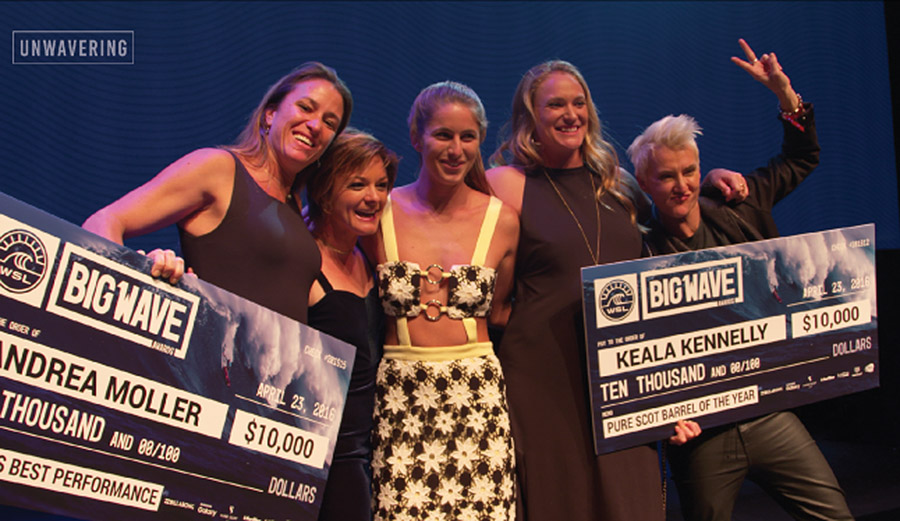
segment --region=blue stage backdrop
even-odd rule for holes
[[[341,2],[0,2],[0,52],[12,58],[0,65],[1,191],[75,223],[145,181],[180,156],[198,147],[232,143],[268,86],[301,62],[315,59],[335,67],[353,91],[356,105],[351,124],[374,133],[403,156],[399,185],[411,181],[417,170],[417,156],[409,144],[405,118],[417,91],[433,82],[451,78],[471,85],[483,98],[491,125],[483,150],[485,157],[495,150],[499,129],[508,117],[511,97],[519,78],[530,66],[550,58],[564,58],[579,66],[588,80],[610,138],[617,144],[625,167],[624,149],[645,125],[669,113],[693,114],[705,130],[700,142],[703,171],[718,165],[748,172],[777,152],[781,139],[774,96],[728,60],[731,55],[742,55],[736,39],[743,36],[759,54],[774,50],[803,98],[815,103],[823,154],[820,169],[775,212],[783,235],[875,222],[879,248],[900,248],[900,233],[883,6],[881,2],[420,2]],[[126,40],[125,56],[68,59],[67,64],[49,64],[26,43],[34,39],[51,40],[61,30],[118,31]],[[128,243],[134,247],[175,246],[177,234],[170,230]]]
[[[900,229],[883,2],[297,2],[0,2],[0,54],[9,57],[0,67],[0,191],[75,223],[147,180],[171,162],[194,148],[232,143],[268,86],[300,63],[315,59],[335,67],[353,91],[356,105],[351,124],[373,132],[403,157],[399,185],[411,181],[418,167],[404,119],[418,90],[435,81],[454,79],[471,85],[482,97],[492,123],[483,150],[485,157],[495,150],[499,129],[508,117],[512,93],[523,71],[551,57],[569,60],[580,67],[590,85],[606,130],[621,152],[647,124],[667,114],[690,113],[705,127],[700,143],[703,171],[718,165],[748,172],[777,152],[781,139],[774,96],[728,60],[741,53],[736,40],[743,36],[759,53],[775,51],[802,97],[815,103],[823,154],[820,168],[775,211],[783,235],[875,222],[879,248],[900,249]],[[27,41],[54,42],[74,33],[97,39],[100,31],[111,31],[123,46],[92,57],[57,57],[62,63],[37,55]],[[176,232],[171,228],[127,243],[134,248],[177,247]]]

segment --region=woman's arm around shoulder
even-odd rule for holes
[[[495,231],[495,244],[500,247],[503,253],[498,265],[491,314],[489,318],[489,323],[494,326],[505,327],[511,312],[516,254],[519,237],[519,216],[509,204],[503,204]]]
[[[502,200],[505,204],[510,206],[517,215],[521,214],[523,194],[524,196],[525,176],[523,170],[514,166],[505,165],[492,168],[486,171],[486,176],[489,184],[495,195]]]
[[[726,202],[740,203],[746,199],[749,193],[749,188],[743,175],[739,172],[723,168],[712,168],[703,179],[701,186],[701,194],[713,197],[723,197]]]
[[[89,217],[83,224],[83,228],[120,244],[127,238],[151,232],[181,221],[186,231],[195,235],[209,232],[220,223],[228,207],[233,186],[235,163],[230,153],[221,149],[205,148],[191,152],[170,165],[152,179]]]

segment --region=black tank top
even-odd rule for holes
[[[344,290],[335,290],[321,272],[317,278],[325,293],[322,299],[309,308],[309,325],[323,332],[356,346],[356,353],[349,388],[319,515],[319,521],[371,521],[371,443],[375,390],[375,375],[381,356],[384,318],[376,287],[372,288],[365,298]]]
[[[237,157],[233,155],[235,163],[234,188],[226,215],[216,229],[201,236],[194,236],[179,228],[182,251],[187,267],[192,267],[200,278],[263,306],[303,323],[307,322],[308,295],[312,284],[321,267],[320,253],[297,208],[293,203],[283,203],[271,197],[260,188]]]
[[[369,460],[371,451],[370,438],[373,421],[376,370],[381,357],[383,326],[384,321],[376,286],[364,298],[347,291],[335,290],[321,272],[317,279],[325,291],[324,297],[309,309],[309,326],[355,346],[356,353],[343,416],[334,453],[334,460],[357,457]]]

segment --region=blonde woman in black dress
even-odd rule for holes
[[[539,64],[524,75],[514,96],[508,138],[491,159],[497,166],[486,173],[494,192],[519,214],[521,225],[515,272],[515,301],[498,353],[505,374],[516,452],[519,518],[531,521],[664,520],[658,456],[653,447],[641,446],[609,454],[595,456],[586,366],[580,268],[641,257],[642,239],[636,223],[635,199],[640,193],[629,174],[620,169],[614,148],[603,139],[599,119],[587,85],[578,69],[564,60]],[[671,441],[680,443],[700,432],[695,422],[680,422]]]

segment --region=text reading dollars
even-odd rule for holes
[[[74,260],[74,255],[62,299],[66,308],[115,325],[145,336],[149,333],[153,339],[162,339],[176,345],[180,343],[190,303],[162,290],[158,287],[148,286],[123,274],[85,259]]]

